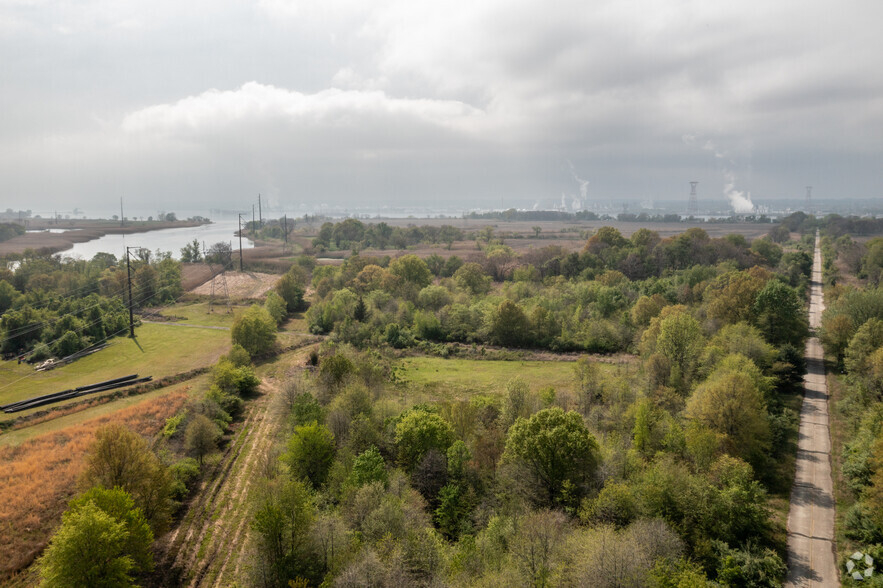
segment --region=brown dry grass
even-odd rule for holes
[[[154,399],[57,431],[36,437],[17,446],[0,447],[0,463],[4,463],[0,475],[0,579],[29,565],[46,546],[69,500],[75,493],[78,479],[84,467],[84,456],[93,440],[97,429],[111,422],[121,422],[142,435],[153,436],[164,426],[166,419],[181,409],[188,397],[187,392],[179,391]]]

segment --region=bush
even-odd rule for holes
[[[265,308],[257,305],[253,305],[236,319],[232,328],[232,340],[234,344],[239,344],[252,356],[260,355],[271,351],[275,345],[276,339],[276,323]]]

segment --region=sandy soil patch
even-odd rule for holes
[[[231,299],[256,298],[263,297],[268,291],[274,287],[280,276],[272,274],[253,272],[243,272],[229,271],[224,274],[219,275],[195,288],[189,291],[195,294],[206,295],[224,296],[224,284],[226,280],[226,295]]]

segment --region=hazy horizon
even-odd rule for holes
[[[815,200],[880,198],[883,146],[883,43],[877,30],[883,11],[880,3],[745,2],[730,6],[692,1],[640,2],[459,2],[443,4],[397,0],[366,3],[343,0],[313,3],[283,0],[127,3],[87,0],[74,6],[55,0],[9,0],[0,3],[0,44],[4,90],[0,96],[0,171],[4,208],[51,211],[56,209],[113,210],[122,196],[130,209],[247,210],[260,192],[269,208],[295,210],[406,207],[445,210],[492,208],[600,208],[610,202],[687,200],[690,181],[699,181],[699,202],[744,212],[753,204],[804,197],[808,185]]]

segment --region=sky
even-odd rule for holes
[[[814,198],[880,198],[883,193],[883,3],[876,0],[745,0],[738,2],[678,0],[447,0],[256,0],[0,0],[0,192],[4,209],[115,209],[122,197],[130,207],[149,209],[250,208],[259,192],[265,204],[288,209],[414,207],[454,210],[485,208],[589,208],[629,200],[647,203],[688,198],[691,181],[698,181],[699,202],[741,208],[778,198],[802,199],[811,184]]]

